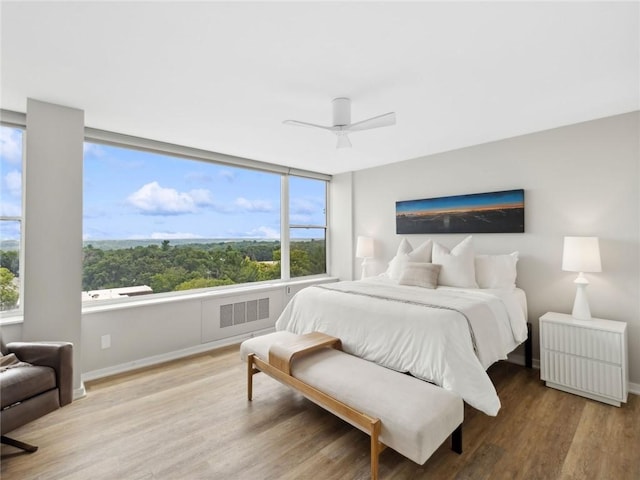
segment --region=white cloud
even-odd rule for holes
[[[320,202],[308,199],[297,198],[292,201],[291,210],[292,213],[306,215],[311,215],[318,212],[320,210],[321,206]]]
[[[291,214],[290,217],[290,223],[296,225],[308,225],[312,223],[312,217],[311,215],[299,214]]]
[[[240,197],[235,200],[235,205],[243,210],[251,212],[272,212],[273,208],[270,202],[262,200],[254,200],[252,201],[242,197]]]
[[[127,198],[127,202],[138,210],[143,214],[150,215],[178,215],[192,213],[196,212],[199,207],[210,206],[213,204],[209,190],[199,189],[188,192],[179,192],[172,188],[165,188],[160,186],[158,182],[154,181],[143,186]]]
[[[213,203],[211,196],[211,191],[204,189],[194,189],[187,194],[190,195],[196,205],[201,206],[212,205]]]
[[[0,130],[0,156],[5,160],[11,163],[19,164],[22,160],[22,141],[21,130],[15,128],[3,127]]]
[[[22,213],[20,206],[16,204],[9,203],[9,202],[3,200],[0,206],[0,215],[10,217],[20,217]]]
[[[184,239],[198,239],[203,237],[199,235],[191,233],[173,232],[153,232],[149,238],[154,239],[161,240]]]
[[[22,181],[21,172],[14,170],[7,173],[4,178],[4,182],[7,189],[11,195],[16,196],[20,196],[22,191]]]
[[[105,157],[106,153],[105,149],[100,145],[93,143],[84,142],[83,147],[83,154],[86,156],[101,157]]]
[[[280,239],[280,232],[272,228],[264,226],[261,226],[245,234],[245,237],[250,238],[257,238],[276,239]]]

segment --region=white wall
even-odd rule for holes
[[[521,259],[518,265],[518,285],[528,293],[529,319],[534,325],[534,357],[539,358],[537,329],[538,317],[548,311],[570,312],[575,294],[573,280],[576,274],[561,271],[563,235],[591,235],[600,237],[603,273],[588,274],[590,306],[593,316],[624,321],[629,323],[630,380],[640,384],[640,183],[639,112],[626,114],[360,171],[353,173],[353,213],[354,236],[347,248],[353,248],[353,238],[358,235],[371,235],[375,238],[377,267],[382,272],[401,240],[395,232],[395,201],[524,188],[525,192],[525,234],[478,234],[473,237],[478,253],[505,253],[519,250]],[[414,247],[430,237],[452,248],[467,235],[406,235]],[[355,267],[360,262],[352,258]]]
[[[81,354],[80,330],[81,324],[82,252],[82,206],[84,115],[83,111],[29,99],[27,103],[27,122],[25,176],[24,233],[25,237],[24,286],[23,301],[25,318],[30,320],[24,324],[22,335],[23,340],[66,340],[74,343],[74,362],[79,365]],[[74,386],[77,391],[81,389],[80,372],[77,368],[74,372]]]
[[[353,259],[355,254],[353,226],[353,172],[333,176],[329,190],[329,213],[328,224],[329,228],[328,263],[328,272],[333,276],[344,279],[349,279],[353,277]]]

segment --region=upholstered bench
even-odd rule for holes
[[[423,464],[448,437],[452,435],[452,448],[459,454],[462,450],[462,440],[463,402],[459,395],[431,384],[342,352],[339,339],[316,332],[305,335],[297,335],[283,330],[247,340],[241,344],[241,358],[248,362],[248,398],[252,400],[252,375],[261,371],[294,388],[308,398],[341,418],[371,435],[371,476],[375,479],[378,474],[378,455],[386,445],[419,464]]]

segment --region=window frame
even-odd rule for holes
[[[287,203],[287,213],[286,218],[288,225],[286,225],[287,244],[287,253],[290,254],[291,232],[292,229],[321,229],[324,231],[325,253],[325,270],[324,274],[316,274],[299,277],[291,277],[290,272],[290,256],[287,260],[287,271],[288,275],[287,280],[294,279],[302,279],[320,275],[328,275],[328,260],[329,254],[328,250],[329,240],[328,218],[329,212],[329,181],[325,182],[324,189],[324,203],[325,207],[324,224],[294,224],[290,223],[290,217],[289,213],[290,203],[290,199],[289,180],[293,177],[303,177],[300,175],[291,174],[287,176],[287,195],[286,199]]]
[[[0,222],[9,221],[13,221],[18,222],[20,231],[19,250],[18,260],[19,264],[18,272],[19,278],[19,288],[18,307],[10,310],[0,310],[0,319],[8,319],[12,317],[22,317],[24,314],[24,304],[23,300],[25,283],[24,272],[25,231],[24,227],[25,223],[25,202],[26,198],[25,185],[26,142],[26,116],[12,112],[1,110],[1,115],[0,126],[10,128],[18,129],[22,131],[21,144],[21,195],[20,216],[8,216],[0,215]]]
[[[297,281],[311,278],[328,276],[328,267],[323,274],[313,274],[299,277],[291,278],[290,273],[290,240],[289,233],[291,228],[298,228],[302,226],[290,224],[289,209],[289,178],[293,176],[325,181],[325,224],[308,226],[302,228],[323,228],[325,235],[325,265],[328,265],[328,247],[329,183],[332,179],[331,175],[283,166],[246,158],[234,156],[142,138],[86,127],[84,142],[135,150],[173,157],[178,159],[202,161],[207,163],[254,170],[267,173],[275,173],[281,175],[280,202],[280,214],[281,236],[280,240],[281,256],[280,262],[281,274],[279,280],[273,280],[234,284],[226,286],[211,287],[181,291],[156,293],[146,296],[148,301],[153,301],[153,298],[181,297],[191,294],[210,291],[229,290],[267,283]],[[141,299],[134,297],[100,300],[97,302],[83,302],[83,308],[98,304],[123,303],[133,302]]]

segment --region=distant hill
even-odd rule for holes
[[[122,240],[89,240],[83,241],[83,247],[90,245],[97,249],[108,250],[142,247],[153,245],[161,246],[164,240],[162,239],[126,239]],[[171,246],[221,244],[244,244],[257,243],[264,244],[266,243],[279,244],[279,240],[270,239],[232,238],[215,238],[211,239],[170,239],[169,241]],[[15,240],[4,240],[0,242],[0,250],[7,251],[14,251],[19,250],[19,241]],[[292,239],[293,242],[303,242],[323,239]]]
[[[148,239],[126,239],[124,240],[88,240],[83,242],[84,247],[90,245],[97,249],[108,250],[141,247],[152,245],[156,245],[161,246],[164,240]],[[190,245],[225,244],[248,243],[272,243],[279,244],[279,240],[249,239],[215,238],[217,239],[169,239],[169,245],[174,246]]]
[[[0,241],[0,250],[9,251],[14,251],[19,250],[19,245],[20,247],[19,241],[15,240],[4,240]]]

